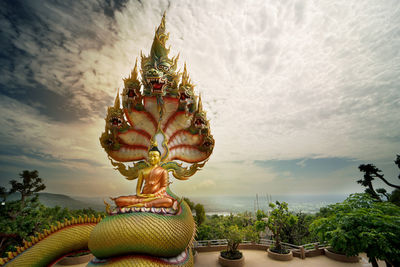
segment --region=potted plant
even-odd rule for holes
[[[221,251],[219,258],[219,262],[222,266],[231,267],[238,267],[243,266],[244,262],[244,257],[242,253],[238,249],[239,244],[242,242],[244,235],[243,230],[239,229],[237,225],[233,225],[228,228],[228,229],[226,233],[226,237],[228,241],[227,250]]]
[[[273,259],[285,261],[290,260],[294,257],[291,251],[284,248],[281,243],[281,237],[284,227],[289,227],[294,225],[297,221],[297,217],[292,214],[288,211],[288,204],[285,202],[280,203],[279,201],[276,201],[277,204],[271,203],[269,205],[272,210],[269,215],[267,222],[267,226],[273,234],[274,241],[274,245],[268,248],[268,256]]]

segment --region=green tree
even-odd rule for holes
[[[267,225],[267,222],[266,221],[258,220],[257,220],[254,225],[255,226],[255,230],[260,233],[260,232],[264,231]]]
[[[29,235],[33,235],[34,231],[38,231],[42,224],[41,215],[41,204],[39,203],[37,193],[45,189],[45,185],[43,183],[36,170],[32,171],[25,170],[19,174],[23,182],[19,182],[15,180],[10,180],[11,188],[8,193],[4,187],[0,189],[4,202],[6,199],[6,195],[18,192],[20,195],[20,200],[7,202],[0,206],[0,216],[2,219],[0,222],[0,255],[5,257],[5,252],[9,250],[14,246],[21,244],[23,239],[27,239]]]
[[[194,206],[195,206],[194,202],[193,202],[188,198],[184,197],[184,200],[189,206],[192,211],[194,210]]]
[[[260,232],[264,230],[265,228],[265,224],[263,228],[257,227],[257,223],[261,222],[262,221],[258,221],[253,225],[248,225],[247,227],[243,228],[244,232],[244,236],[245,240],[250,241],[256,243],[260,240]],[[261,229],[263,230],[260,230]]]
[[[363,178],[357,181],[360,184],[365,187],[366,187],[365,192],[369,194],[374,198],[379,201],[383,201],[382,196],[386,197],[386,200],[396,204],[396,205],[400,206],[400,185],[393,184],[386,180],[381,170],[372,164],[362,164],[359,166],[359,170],[364,173]],[[388,193],[384,188],[374,189],[373,182],[377,178],[383,181],[387,185],[395,189],[392,193]],[[396,155],[395,164],[400,168],[400,155]],[[398,177],[400,180],[400,173]]]
[[[205,221],[205,213],[204,206],[201,204],[196,204],[194,207],[195,212],[196,214],[195,219],[198,227],[199,226]]]
[[[187,203],[191,210],[195,221],[196,221],[198,227],[204,222],[206,217],[205,214],[205,210],[203,205],[199,203],[197,204],[196,204],[190,200],[191,199],[185,197],[184,200]]]
[[[23,172],[19,174],[21,179],[22,179],[22,183],[15,180],[11,180],[10,183],[12,187],[11,188],[9,194],[16,193],[14,192],[19,192],[21,196],[21,208],[23,208],[24,207],[26,198],[45,189],[46,187],[43,183],[41,178],[40,178],[37,170],[32,171],[24,170]]]
[[[46,188],[39,177],[37,171],[23,171],[20,175],[23,181],[21,183],[14,180],[10,182],[12,188],[7,192],[6,188],[0,189],[0,193],[4,193],[4,199],[7,194],[18,192],[22,195],[18,201],[5,201],[4,205],[0,205],[0,257],[5,257],[7,251],[14,251],[15,246],[22,246],[24,239],[29,241],[31,236],[44,229],[50,229],[50,226],[58,221],[63,221],[65,218],[70,219],[73,217],[84,216],[85,214],[89,216],[94,215],[96,218],[98,215],[102,216],[106,213],[97,212],[92,209],[72,210],[65,208],[61,208],[57,206],[53,208],[46,207],[39,202],[37,193]]]
[[[0,194],[1,202],[5,202],[8,195],[8,193],[6,189],[7,188],[1,187],[0,188]]]
[[[264,231],[267,225],[267,222],[264,220],[267,216],[263,210],[257,210],[256,215],[256,220],[253,227],[249,226],[249,229],[254,229],[253,231],[256,233],[257,237],[257,239],[256,240],[250,239],[249,240],[247,236],[246,238],[247,240],[256,241],[258,242],[260,238],[260,233]]]
[[[288,211],[288,205],[286,202],[282,202],[276,201],[276,204],[272,203],[268,204],[272,209],[269,218],[268,216],[267,227],[273,232],[275,242],[274,246],[272,250],[277,253],[286,254],[288,251],[284,250],[281,244],[281,237],[283,233],[283,229],[286,227],[290,227],[294,225],[297,221],[297,217],[292,214]]]
[[[267,217],[267,216],[263,210],[257,210],[256,215],[256,219],[257,221],[261,221],[262,219]]]
[[[374,267],[378,266],[376,259],[384,260],[388,266],[400,266],[400,208],[392,203],[378,201],[369,194],[351,194],[344,202],[329,206],[330,212],[328,217],[319,219],[313,222],[310,227],[311,231],[318,235],[321,241],[327,241],[335,251],[340,252],[349,256],[354,256],[361,252],[365,252]]]
[[[316,241],[316,237],[310,233],[309,228],[310,224],[314,221],[315,217],[316,219],[315,215],[307,214],[300,212],[294,214],[297,218],[296,223],[290,226],[286,224],[283,228],[282,235],[282,241],[288,243],[298,245],[314,242]]]
[[[244,237],[244,230],[239,228],[237,225],[231,225],[230,227],[226,229],[225,233],[227,241],[228,241],[227,250],[225,251],[221,251],[221,256],[225,258],[232,259],[238,259],[242,257],[242,254],[238,249],[239,244],[241,243]]]

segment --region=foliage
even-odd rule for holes
[[[206,217],[206,218],[205,222],[201,225],[197,227],[197,240],[204,240],[221,239],[225,238],[224,234],[225,230],[225,222],[224,224],[225,219],[224,216],[221,216],[215,215],[211,217]]]
[[[236,251],[238,247],[238,246],[242,241],[244,238],[244,233],[243,229],[240,229],[237,225],[233,225],[226,229],[225,235],[228,241],[228,246],[227,250],[230,252]]]
[[[50,229],[50,226],[58,221],[63,221],[64,218],[71,219],[71,218],[85,215],[92,216],[104,215],[104,213],[97,212],[92,209],[72,210],[65,208],[61,208],[57,206],[53,208],[46,207],[39,202],[37,193],[44,189],[45,187],[38,175],[38,171],[24,171],[19,175],[23,180],[22,184],[12,179],[10,183],[12,187],[6,194],[20,192],[21,199],[14,201],[5,201],[5,205],[0,205],[0,257],[6,257],[5,251],[13,251],[15,246],[23,246],[23,240],[30,240],[30,236],[44,229]],[[1,191],[7,192],[4,187]]]
[[[396,185],[389,182],[384,178],[382,171],[372,164],[363,164],[359,166],[359,170],[364,173],[363,178],[357,181],[360,184],[365,187],[366,187],[365,192],[367,193],[377,200],[382,201],[384,196],[388,202],[389,201],[399,206],[400,206],[400,185]],[[375,190],[373,186],[373,182],[375,178],[379,179],[389,186],[395,188],[395,189],[392,193],[388,193],[384,188],[380,188]],[[396,156],[395,164],[400,168],[400,155]],[[400,173],[398,177],[400,180]]]
[[[206,216],[205,220],[197,229],[197,240],[204,240],[223,239],[227,238],[226,235],[226,230],[231,226],[236,225],[238,228],[243,230],[245,239],[254,242],[258,242],[260,232],[264,230],[265,226],[263,227],[259,226],[257,227],[258,221],[255,220],[250,212],[247,212],[238,214],[226,216],[218,215]],[[266,222],[260,221],[261,224],[265,224]]]
[[[390,195],[388,201],[397,205],[400,206],[400,191],[399,189],[395,189]]]
[[[32,171],[24,170],[23,172],[19,174],[21,179],[23,180],[22,183],[18,182],[15,180],[11,180],[10,183],[12,187],[11,188],[9,192],[9,194],[16,193],[14,192],[19,192],[21,195],[21,208],[23,208],[26,197],[32,196],[33,194],[41,191],[45,189],[47,187],[42,183],[42,179],[40,178],[37,170]]]
[[[226,229],[225,234],[226,237],[228,241],[227,250],[222,252],[221,251],[221,256],[230,259],[237,259],[242,257],[242,253],[238,253],[238,249],[237,248],[244,238],[244,230],[239,228],[237,225],[231,225],[230,227]]]
[[[329,216],[325,218],[321,218],[313,222],[310,227],[311,231],[320,237],[321,241],[328,241],[334,250],[350,256],[354,256],[361,252],[365,252],[375,267],[376,265],[376,259],[384,260],[389,264],[395,266],[399,266],[400,262],[400,226],[400,208],[391,203],[378,201],[369,194],[352,194],[342,203],[335,204],[328,207],[330,211]]]
[[[199,226],[204,222],[205,218],[205,213],[204,206],[201,204],[196,204],[194,207],[194,209],[196,213],[195,219],[197,224],[197,226]]]
[[[7,188],[1,187],[0,188],[0,192],[1,202],[5,202],[7,197],[8,193],[6,189]]]
[[[255,223],[255,229],[257,232],[261,232],[264,231],[267,225],[266,221],[258,220]]]
[[[262,221],[263,218],[267,217],[267,216],[263,210],[257,210],[256,215],[256,220],[258,221]]]
[[[285,225],[282,230],[282,241],[288,243],[292,244],[299,245],[310,243],[316,241],[316,236],[310,233],[309,228],[310,224],[314,221],[316,217],[315,215],[307,214],[300,212],[293,214],[297,219],[296,223],[292,225]]]
[[[194,206],[195,206],[194,202],[193,202],[188,198],[185,197],[183,198],[184,200],[189,206],[191,210],[194,210]]]
[[[199,203],[197,204],[196,204],[190,200],[191,199],[185,197],[184,200],[188,205],[190,207],[191,211],[195,213],[194,218],[198,227],[205,221],[205,210],[203,205]]]
[[[272,209],[267,222],[267,227],[273,232],[275,242],[274,246],[273,251],[279,253],[284,254],[288,253],[283,248],[281,244],[281,237],[283,233],[283,229],[286,227],[290,227],[294,225],[297,221],[297,217],[292,214],[288,211],[288,205],[286,202],[282,202],[276,201],[276,204],[270,203],[269,205]]]
[[[255,221],[257,222],[253,225],[248,225],[247,227],[243,228],[244,232],[244,239],[251,242],[255,243],[259,242],[260,238],[260,232],[264,230],[265,229],[265,222],[261,222],[262,223],[264,223],[264,227],[262,227],[262,230],[258,230],[261,228],[257,228],[257,223],[261,223],[259,222],[261,221]]]

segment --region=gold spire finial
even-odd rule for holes
[[[154,38],[150,54],[151,58],[159,57],[157,58],[159,58],[163,56],[168,56],[169,51],[170,50],[165,47],[167,41],[169,37],[169,33],[165,33],[166,29],[165,28],[165,11],[164,13],[160,24],[156,29]]]
[[[119,87],[117,90],[117,95],[115,99],[114,106],[115,109],[119,109],[120,107],[119,91]]]
[[[202,105],[201,94],[199,94],[198,108],[198,112],[201,112],[202,110]]]
[[[182,85],[186,85],[188,83],[188,79],[189,77],[187,73],[186,62],[184,64],[184,70],[182,76]]]
[[[138,59],[136,58],[135,64],[134,68],[131,73],[131,77],[130,78],[134,80],[137,80],[138,73],[137,68],[137,63]]]

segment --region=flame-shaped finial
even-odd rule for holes
[[[157,29],[156,29],[154,38],[153,43],[151,49],[150,55],[152,59],[164,57],[162,56],[168,56],[169,51],[170,50],[165,47],[167,41],[169,37],[169,33],[165,34],[165,11],[164,13],[161,22]]]
[[[118,88],[117,93],[115,100],[114,105],[115,110],[118,110],[120,107],[120,101],[119,94],[119,90]]]
[[[199,94],[198,107],[198,111],[199,113],[203,111],[202,102],[201,98],[201,94]]]
[[[187,72],[186,63],[185,61],[184,66],[184,70],[182,76],[182,80],[181,84],[184,86],[190,83],[189,80],[189,76]]]
[[[135,65],[134,68],[131,73],[130,78],[131,79],[135,81],[137,80],[138,74],[137,65],[137,61],[138,61],[136,57]]]

